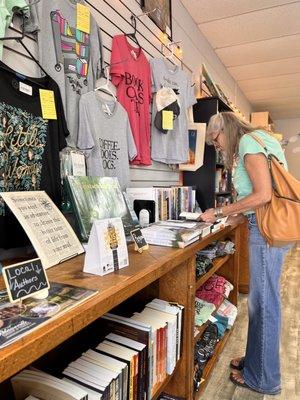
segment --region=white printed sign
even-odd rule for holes
[[[30,240],[43,264],[44,268],[48,268],[84,252],[83,248],[77,237],[68,222],[60,211],[45,192],[41,191],[29,191],[27,192],[8,192],[0,194],[8,206],[14,214],[22,226]]]

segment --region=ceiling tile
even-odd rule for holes
[[[295,0],[227,0],[181,0],[184,5],[193,17],[197,23],[201,23],[217,19],[229,17],[236,15],[250,12],[289,3],[295,2]]]
[[[253,79],[244,80],[239,82],[240,87],[247,96],[247,92],[251,92],[257,90],[285,88],[294,87],[298,87],[300,90],[300,72],[295,74],[289,74],[272,77],[268,77]]]
[[[300,34],[296,35],[263,41],[225,48],[216,50],[218,56],[226,67],[230,67],[249,64],[265,62],[289,58],[300,57]]]
[[[295,118],[300,116],[300,1],[290,0],[181,0],[190,13],[208,41],[215,50],[221,61],[238,84],[241,90],[252,104],[254,110],[261,111],[269,110],[273,118]]]
[[[300,57],[294,57],[296,58],[291,58],[280,60],[251,64],[233,67],[228,68],[228,70],[235,80],[239,81],[251,79],[276,76],[288,74],[296,73],[300,72]]]
[[[272,8],[262,10],[251,13],[244,14],[228,18],[200,24],[199,27],[208,40],[215,49],[272,38],[300,33],[300,28],[299,19],[293,17],[296,15],[300,16],[300,2],[297,2]]]
[[[300,95],[300,90],[299,85],[298,87],[282,88],[267,89],[263,90],[249,91],[247,93],[247,98],[252,102],[256,101],[257,100],[274,99],[278,98],[279,99],[286,97],[287,98],[292,97],[290,98],[299,97]]]

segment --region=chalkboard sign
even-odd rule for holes
[[[28,260],[28,261],[16,264],[11,265],[3,268],[3,275],[9,298],[11,302],[15,302],[28,297],[32,296],[45,289],[48,289],[50,287],[46,273],[39,258]]]
[[[131,231],[131,235],[134,241],[135,245],[135,250],[141,252],[144,250],[147,250],[149,247],[145,239],[142,234],[141,230],[139,229],[134,229],[136,230]]]

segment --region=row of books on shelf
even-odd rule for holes
[[[154,202],[155,210],[155,214],[152,222],[157,221],[162,221],[170,219],[178,220],[182,212],[194,212],[196,205],[196,190],[191,186],[174,186],[170,187],[160,187],[138,188],[127,188],[126,192],[130,199],[133,205],[139,201],[150,201]]]
[[[36,369],[24,370],[11,379],[16,400],[23,400],[28,396],[35,396],[39,399],[76,400],[150,400],[158,387],[168,376],[172,374],[181,355],[182,340],[183,306],[158,299],[154,299],[140,312],[134,313],[130,318],[112,314],[105,314],[101,319],[103,326],[103,332],[109,332],[99,344],[95,347],[88,349],[65,367],[58,378]]]

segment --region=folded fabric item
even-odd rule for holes
[[[234,243],[228,240],[229,241],[220,241],[214,242],[210,245],[198,252],[198,255],[202,255],[207,257],[211,259],[212,260],[218,257],[220,257],[224,256],[228,254],[233,254],[235,251],[235,247]]]
[[[215,326],[216,324],[218,331],[218,337],[219,339],[223,337],[227,328],[228,328],[228,317],[223,316],[216,313],[214,316],[214,317],[216,320],[214,323]]]
[[[230,329],[233,325],[237,316],[237,307],[231,303],[228,299],[224,299],[223,303],[220,306],[217,311],[216,315],[220,315],[228,318],[228,326]]]
[[[229,241],[221,241],[217,242],[217,247],[216,256],[219,257],[229,254],[233,254],[235,251],[235,244],[232,242],[228,240]]]
[[[234,286],[228,281],[226,281],[224,288],[224,297],[227,298],[228,298],[229,295],[232,290],[233,290]]]
[[[217,308],[220,306],[224,299],[224,296],[221,294],[214,291],[209,291],[211,292],[205,291],[201,291],[201,289],[198,289],[196,293],[196,297],[202,300],[208,302],[206,303],[211,303]]]
[[[198,363],[196,363],[194,372],[194,376],[193,380],[194,384],[194,392],[195,392],[199,391],[202,379],[203,371],[203,369],[200,369],[198,365]]]
[[[203,275],[209,271],[213,266],[212,260],[208,257],[203,255],[197,255],[196,258],[196,276],[197,278]]]
[[[217,308],[222,303],[224,299],[224,294],[229,291],[224,289],[227,282],[225,278],[217,275],[214,275],[208,279],[197,291],[196,293],[196,297],[210,303],[213,303]]]
[[[211,358],[214,352],[216,345],[218,341],[218,331],[217,326],[213,324],[209,324],[200,340],[197,341],[195,348],[194,358],[200,370],[203,370],[205,366],[208,359]]]
[[[202,300],[196,297],[195,300],[195,325],[200,326],[206,322],[214,311],[215,311],[216,307],[212,304]]]

